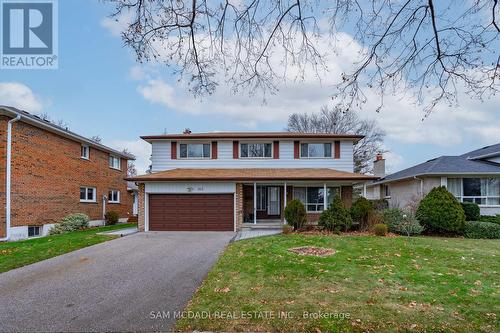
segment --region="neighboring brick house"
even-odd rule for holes
[[[0,239],[7,236],[6,225],[10,222],[9,239],[13,240],[36,236],[46,235],[51,227],[63,217],[71,213],[85,213],[90,217],[92,226],[102,224],[104,212],[113,210],[118,212],[123,221],[132,213],[133,196],[127,190],[127,183],[124,179],[127,171],[127,161],[135,157],[104,146],[28,113],[11,107],[0,106]],[[11,122],[11,159],[10,192],[8,190],[8,127]],[[8,205],[10,193],[10,215]]]
[[[363,136],[342,134],[316,134],[281,132],[246,132],[192,133],[188,133],[150,136],[141,137],[152,144],[151,174],[128,178],[139,185],[139,229],[146,231],[166,230],[217,231],[235,231],[242,228],[279,227],[285,222],[283,213],[287,203],[294,198],[302,201],[307,209],[309,223],[316,223],[322,211],[326,209],[335,195],[339,195],[347,206],[351,205],[353,184],[367,181],[376,177],[353,173],[353,147]]]

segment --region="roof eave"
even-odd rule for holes
[[[485,175],[483,176],[496,175],[500,175],[500,171],[498,172],[450,172],[428,173],[421,173],[409,176],[402,177],[393,179],[391,179],[376,181],[370,184],[371,185],[378,185],[386,183],[404,180],[409,179],[413,179],[416,177],[421,177],[426,176],[424,177],[433,176],[444,176],[451,175],[455,176],[462,175],[466,176],[470,175],[474,176],[478,176]]]
[[[215,132],[214,135],[192,135],[190,138],[190,135],[161,135],[141,136],[140,138],[150,143],[159,140],[195,140],[216,139],[220,140],[241,139],[273,139],[277,138],[282,139],[319,139],[323,138],[340,139],[350,139],[357,142],[365,137],[362,135],[336,134],[326,134],[310,135],[314,133],[304,133],[304,135],[291,135],[275,133],[277,134],[270,133],[268,134],[257,134],[253,135],[249,134],[237,134],[237,133],[229,135],[222,133],[220,137],[218,137]]]
[[[95,148],[112,154],[128,160],[135,160],[135,156],[124,153],[95,142],[89,139],[75,133],[61,129],[50,123],[45,122],[41,120],[38,120],[32,116],[26,115],[6,106],[0,106],[0,114],[6,115],[12,117],[16,117],[17,115],[21,115],[21,120],[34,126],[39,127],[67,138],[69,138],[79,142],[81,142]]]

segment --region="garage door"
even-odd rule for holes
[[[234,231],[234,207],[233,194],[155,194],[149,196],[149,230],[154,231]]]

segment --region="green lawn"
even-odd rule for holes
[[[241,241],[231,244],[210,273],[187,307],[184,318],[177,321],[176,328],[180,330],[221,331],[259,331],[360,332],[364,331],[385,332],[401,331],[418,332],[456,331],[461,332],[500,332],[500,241],[423,237],[413,238],[397,237],[393,238],[369,236],[325,236],[281,235]],[[289,253],[288,248],[309,245],[336,249],[336,253],[328,257],[313,257]],[[322,314],[323,318],[304,318],[304,312]]]
[[[108,231],[117,229],[128,228],[136,226],[133,222],[128,224],[121,224],[110,226],[92,228],[82,231],[78,231],[60,235],[44,237],[20,241],[0,243],[0,273],[53,257],[115,238],[115,236],[97,235],[98,232]]]

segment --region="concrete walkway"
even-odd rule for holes
[[[27,266],[0,274],[0,332],[90,332],[171,331],[175,322],[174,311],[182,311],[226,245],[235,235],[231,232],[151,232],[135,234],[95,245]]]
[[[263,229],[244,229],[237,234],[234,240],[236,241],[246,239],[259,237],[273,235],[279,234],[283,233],[281,228],[277,229],[261,228]]]
[[[108,235],[119,236],[121,237],[133,234],[138,232],[138,230],[135,226],[134,228],[130,228],[122,229],[112,231],[97,233],[103,235]]]

